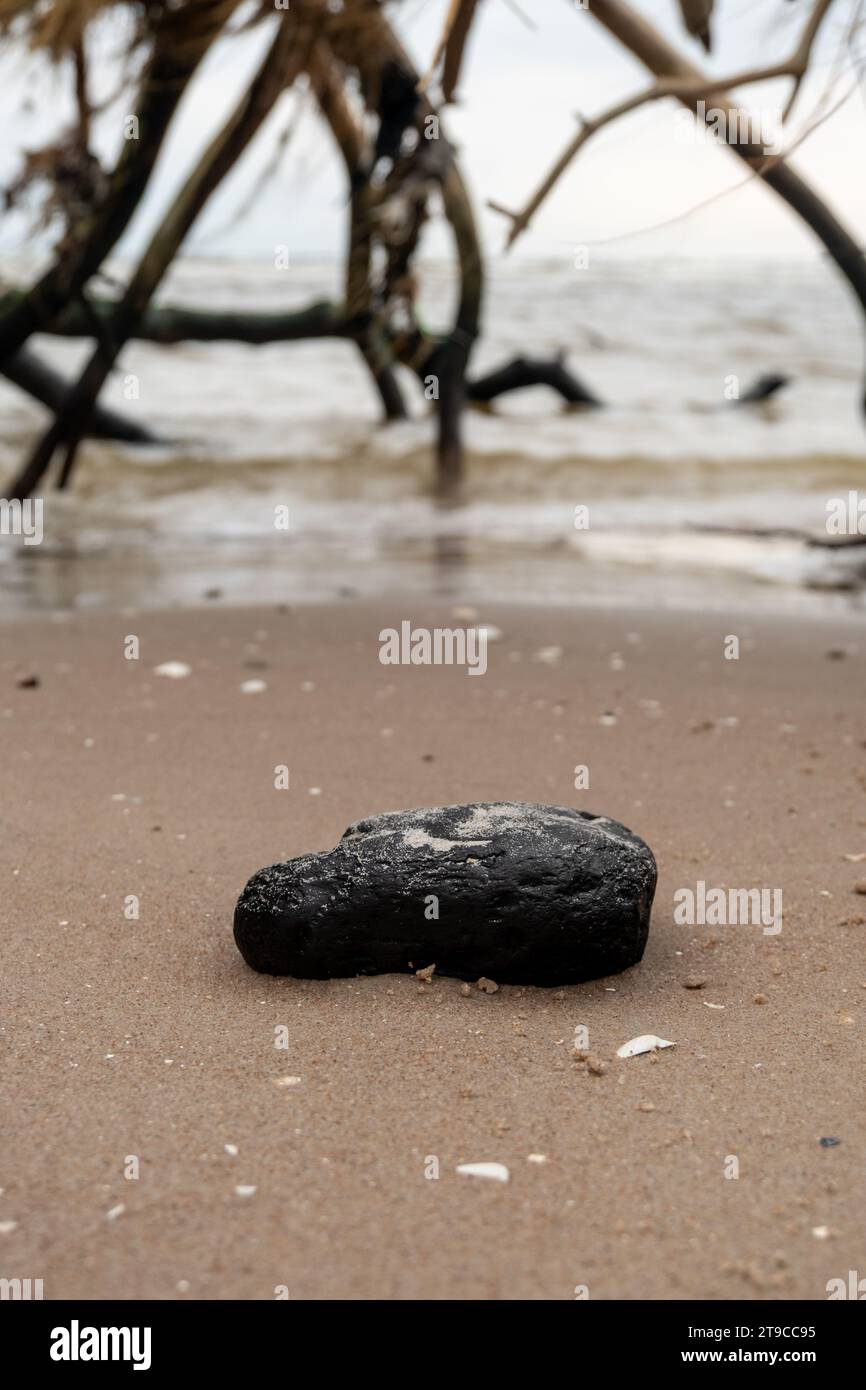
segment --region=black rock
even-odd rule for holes
[[[645,843],[618,822],[566,808],[519,803],[480,803],[383,814],[352,824],[334,850],[295,859],[260,870],[247,882],[234,912],[235,941],[249,966],[267,973],[322,978],[414,970],[434,963],[439,973],[469,980],[484,976],[503,982],[552,986],[569,984],[617,973],[642,959],[657,876],[654,857]]]

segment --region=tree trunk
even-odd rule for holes
[[[188,20],[188,10],[167,11],[156,32],[154,48],[143,83],[141,102],[138,113],[138,138],[126,140],[103,205],[96,212],[91,225],[74,229],[55,263],[26,294],[0,298],[0,364],[15,353],[30,335],[43,329],[66,304],[76,299],[125,231],[147,187],[169,125],[190,80],[214,38],[238,4],[227,4],[225,0],[204,0],[195,33],[186,34],[182,45],[178,45],[175,32],[178,19]]]
[[[69,481],[80,437],[86,428],[91,409],[123,345],[129,340],[167,269],[208,198],[235,163],[302,62],[296,25],[281,17],[276,37],[251,85],[224,126],[200,158],[193,173],[151,239],[126,290],[70,398],[46,435],[40,440],[29,461],[13,485],[12,498],[26,497],[42,478],[59,443],[67,441],[67,452],[58,485],[64,487]],[[294,46],[294,63],[290,58]]]

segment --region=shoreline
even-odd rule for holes
[[[248,539],[207,544],[176,538],[171,546],[151,553],[144,545],[38,553],[32,547],[0,562],[0,623],[30,618],[129,612],[238,611],[256,608],[386,604],[390,593],[403,593],[407,604],[504,605],[541,610],[618,613],[664,611],[668,612],[755,615],[766,621],[866,622],[866,586],[861,582],[859,546],[818,553],[817,568],[810,583],[737,568],[737,552],[729,554],[730,565],[697,564],[693,559],[628,561],[622,536],[617,543],[621,554],[582,553],[566,549],[511,545],[484,547],[468,537],[451,536],[436,544],[388,543],[358,556],[349,545],[273,542],[254,549]],[[688,541],[694,548],[702,539],[697,531]]]

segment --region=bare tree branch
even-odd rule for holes
[[[833,0],[815,0],[814,6],[804,27],[802,35],[791,61],[793,70],[794,82],[783,112],[783,123],[789,119],[801,88],[802,83],[807,71],[813,46],[821,26],[833,3]]]
[[[784,77],[793,77],[796,82],[785,112],[787,118],[810,60],[812,48],[822,21],[834,0],[818,0],[799,42],[789,58],[775,64],[749,68],[722,78],[684,74],[661,78],[648,89],[624,99],[596,117],[582,120],[578,133],[566,147],[536,191],[521,211],[514,212],[493,201],[488,201],[488,207],[512,220],[505,249],[509,249],[528,226],[537,211],[588,140],[607,125],[647,103],[671,97],[690,105],[692,99],[711,99],[725,94],[729,89]],[[593,13],[604,22],[593,4]]]
[[[16,386],[54,412],[61,409],[71,390],[71,384],[28,349],[22,349],[4,364],[3,375]],[[161,442],[150,430],[112,411],[98,407],[92,412],[88,432],[92,438],[109,439],[132,444],[151,445]]]
[[[294,77],[304,59],[303,46],[296,43],[298,26],[283,15],[273,42],[247,92],[200,158],[190,178],[175,199],[142,256],[122,300],[118,304],[104,340],[98,343],[76,386],[50,430],[39,441],[23,471],[15,481],[10,497],[22,498],[28,495],[44,474],[60,442],[66,445],[66,455],[59,481],[61,487],[68,483],[81,435],[86,429],[90,411],[124,343],[134,335],[135,328],[179,247],[214,189],[236,162],[289,81]]]
[[[204,0],[181,45],[177,39],[178,12],[171,9],[163,11],[156,27],[151,58],[145,74],[137,117],[138,138],[126,139],[105,199],[88,225],[72,228],[56,260],[23,298],[19,297],[11,304],[0,298],[0,362],[18,349],[32,333],[39,331],[71,299],[75,299],[125,231],[145,191],[171,121],[189,83],[214,38],[240,1]]]

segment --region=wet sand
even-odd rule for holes
[[[295,1299],[571,1299],[585,1285],[591,1298],[825,1298],[827,1280],[866,1270],[863,1082],[866,1009],[866,865],[844,857],[866,853],[866,642],[862,626],[736,617],[484,607],[480,617],[502,629],[482,679],[455,668],[382,667],[377,633],[409,616],[416,625],[455,625],[450,607],[393,603],[316,607],[21,620],[0,629],[3,911],[3,1149],[0,1167],[0,1276],[43,1278],[46,1298],[273,1298],[282,1287]],[[257,976],[244,966],[231,937],[233,902],[250,872],[279,858],[330,846],[351,820],[383,809],[484,799],[518,799],[574,805],[623,820],[653,846],[661,872],[645,961],[621,976],[559,991],[511,987],[463,994],[458,980],[396,976],[311,983]],[[676,925],[673,893],[696,884],[783,890],[784,927]],[[616,1047],[643,1032],[677,1043],[656,1055],[617,1060]],[[606,1068],[596,1076],[571,1056],[578,1026]],[[508,1183],[456,1174],[457,1163],[502,1162]],[[192,667],[181,680],[153,673],[172,660]],[[740,636],[740,660],[724,660],[724,637]],[[574,791],[575,765],[589,766],[590,789]],[[276,766],[289,766],[290,790],[274,789]],[[140,659],[124,659],[126,636],[140,638]]]

